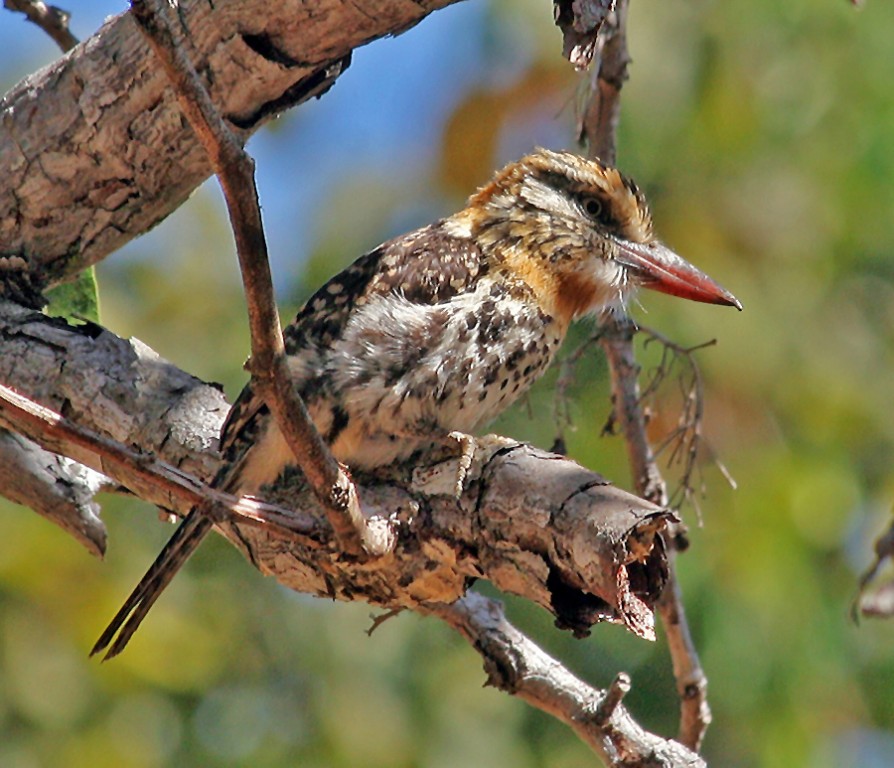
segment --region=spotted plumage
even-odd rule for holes
[[[443,443],[486,424],[521,396],[549,365],[574,318],[622,305],[634,286],[641,285],[696,300],[740,306],[733,296],[654,239],[651,218],[642,193],[617,170],[570,154],[540,150],[502,169],[456,214],[392,240],[367,253],[314,293],[283,333],[290,372],[316,426],[337,459],[354,468],[370,469],[402,460],[434,443]],[[222,431],[223,467],[214,484],[234,494],[256,495],[294,460],[268,409],[248,384],[234,406]],[[200,511],[193,510],[93,650],[103,649],[124,624],[108,655],[119,653],[162,589],[212,525]]]

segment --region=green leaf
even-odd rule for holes
[[[99,323],[99,306],[98,291],[94,266],[79,273],[76,279],[70,282],[59,285],[46,292],[49,302],[45,310],[48,315],[65,317],[68,321],[75,321],[79,320]]]

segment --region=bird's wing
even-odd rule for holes
[[[487,271],[487,263],[474,239],[452,235],[441,220],[430,225],[388,241],[361,257],[314,293],[283,332],[285,348],[296,380],[309,380],[318,375],[326,351],[340,336],[354,308],[374,296],[398,293],[410,302],[425,305],[439,304],[471,288]],[[226,486],[226,478],[234,476],[233,465],[239,462],[241,453],[254,442],[259,425],[255,415],[266,411],[267,407],[249,381],[233,406],[222,429],[221,449],[227,464],[214,484]]]
[[[473,240],[449,235],[441,221],[430,226],[390,241],[363,256],[316,292],[284,331],[284,341],[296,378],[312,379],[325,351],[340,335],[354,308],[372,296],[399,293],[409,302],[428,305],[437,304],[471,288],[486,270],[486,264]],[[107,659],[122,651],[161,592],[212,528],[213,522],[201,506],[191,511],[93,648],[92,654],[110,647]],[[243,464],[261,430],[268,428],[267,419],[256,418],[268,408],[249,383],[244,389],[231,410],[222,431],[222,451],[226,463],[213,483],[228,490],[230,482],[237,482]]]

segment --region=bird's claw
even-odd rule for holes
[[[470,471],[475,454],[476,448],[476,438],[468,434],[457,431],[453,431],[448,434],[448,439],[456,441],[461,448],[455,480],[454,494],[456,498],[460,498],[465,490],[465,483]]]

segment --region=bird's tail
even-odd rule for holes
[[[126,601],[97,641],[90,654],[92,656],[108,648],[103,660],[109,660],[122,652],[158,597],[213,527],[212,519],[199,506],[191,510]]]

